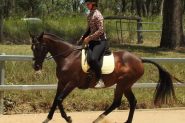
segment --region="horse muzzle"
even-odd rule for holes
[[[33,69],[36,71],[42,70],[42,65],[37,64],[33,64]]]

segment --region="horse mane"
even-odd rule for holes
[[[47,38],[52,40],[56,42],[64,43],[68,45],[73,46],[73,45],[69,43],[62,38],[54,34],[48,33],[44,33],[43,36],[46,35],[44,38]]]
[[[49,37],[52,37],[53,40],[57,40],[58,41],[60,40],[60,41],[64,41],[64,39],[54,34],[51,33],[44,33],[44,35],[50,36],[48,37],[49,38]],[[47,38],[47,37],[46,38]]]

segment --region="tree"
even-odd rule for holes
[[[181,0],[164,0],[163,17],[162,34],[160,46],[162,48],[167,48],[174,49],[174,48],[182,46],[183,42],[183,33],[182,20],[182,16],[183,12],[182,9],[182,5]]]
[[[42,1],[40,0],[17,0],[16,3],[22,10],[26,12],[28,18],[29,17],[34,17],[39,15],[40,13],[40,6]]]
[[[4,0],[1,0],[0,3],[0,43],[4,42],[3,41],[3,27],[4,23],[3,25],[4,21],[4,10],[3,12],[4,8]]]
[[[72,4],[73,12],[77,12],[77,14],[80,6],[80,0],[72,0],[71,2]]]
[[[147,1],[143,0],[136,0],[136,7],[138,16],[140,16],[141,18],[142,15],[145,16],[147,15],[147,9],[145,3]]]

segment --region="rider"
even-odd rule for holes
[[[87,7],[90,11],[89,16],[88,14],[87,19],[88,23],[87,30],[83,36],[82,36],[80,40],[83,41],[84,44],[88,45],[88,56],[87,60],[90,66],[90,70],[91,70],[96,73],[95,74],[98,80],[98,82],[95,87],[96,88],[100,88],[105,87],[105,85],[101,77],[101,72],[102,74],[101,67],[102,66],[100,62],[100,61],[104,53],[107,46],[107,42],[106,35],[104,31],[104,27],[103,22],[104,19],[102,15],[98,9],[97,11],[98,4],[98,0],[85,0],[85,3]]]

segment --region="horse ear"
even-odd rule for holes
[[[44,32],[42,32],[38,38],[38,39],[42,39],[44,34]]]
[[[34,40],[36,36],[29,31],[29,35],[31,39],[31,42],[33,43],[37,42]]]
[[[32,39],[36,36],[34,35],[29,31],[28,31],[28,33],[29,32],[29,35]]]

